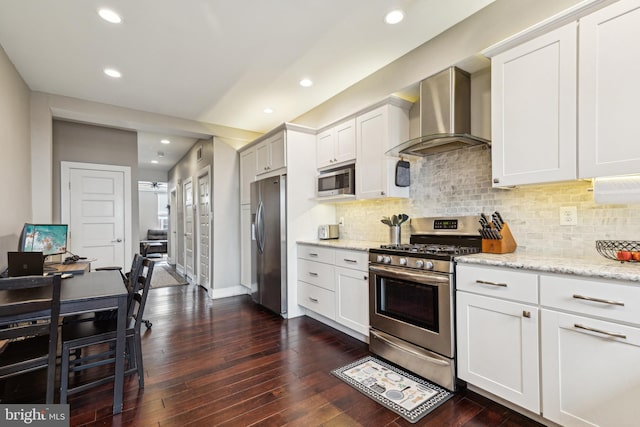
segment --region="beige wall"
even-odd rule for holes
[[[22,79],[0,45],[0,184],[0,198],[2,205],[0,212],[0,235],[19,234],[24,223],[32,220],[31,203],[31,161],[30,138],[30,92],[28,87]]]
[[[184,267],[184,240],[179,237],[184,235],[184,214],[183,205],[184,201],[183,184],[188,178],[192,178],[193,188],[195,194],[197,179],[197,175],[199,170],[208,166],[212,166],[213,156],[213,139],[199,139],[189,151],[169,172],[168,189],[176,188],[178,206],[176,210],[170,212],[170,215],[176,215],[177,229],[177,233],[176,258],[173,262]],[[202,146],[202,156],[201,160],[197,160],[197,150]],[[197,260],[197,252],[194,251],[194,256]]]
[[[321,127],[375,103],[424,79],[452,65],[466,62],[490,46],[563,10],[572,6],[581,0],[496,0],[495,2],[445,32],[359,82],[305,114],[297,118],[292,122],[315,128]]]
[[[137,132],[58,120],[53,120],[52,131],[53,140],[52,163],[53,177],[51,181],[43,179],[41,185],[50,185],[53,203],[53,221],[60,221],[61,214],[60,199],[60,162],[65,161],[111,165],[131,167],[131,204],[132,222],[131,227],[133,239],[131,246],[132,253],[139,252],[138,242],[135,238],[138,234],[139,223],[138,188]]]

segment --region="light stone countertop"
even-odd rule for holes
[[[640,262],[621,262],[608,259],[601,256],[588,258],[576,258],[552,257],[541,255],[512,253],[506,254],[496,254],[483,253],[478,254],[459,256],[454,259],[459,263],[532,270],[543,272],[565,274],[595,278],[610,279],[640,282]]]
[[[356,240],[334,239],[329,239],[327,240],[298,240],[297,243],[317,246],[321,246],[339,249],[345,249],[361,251],[368,251],[369,248],[378,248],[387,242],[367,241]]]

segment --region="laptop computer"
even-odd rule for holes
[[[9,277],[25,276],[30,275],[43,275],[44,267],[44,257],[42,252],[8,252],[8,273]]]

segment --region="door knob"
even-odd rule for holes
[[[112,240],[112,243],[118,243],[122,242],[122,239],[118,238],[114,240]]]

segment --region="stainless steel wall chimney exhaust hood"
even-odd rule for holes
[[[470,77],[468,73],[455,67],[450,67],[420,82],[420,137],[409,140],[388,151],[387,155],[398,156],[404,155],[424,156],[457,149],[484,144],[490,147],[490,140],[471,135],[470,106]]]

